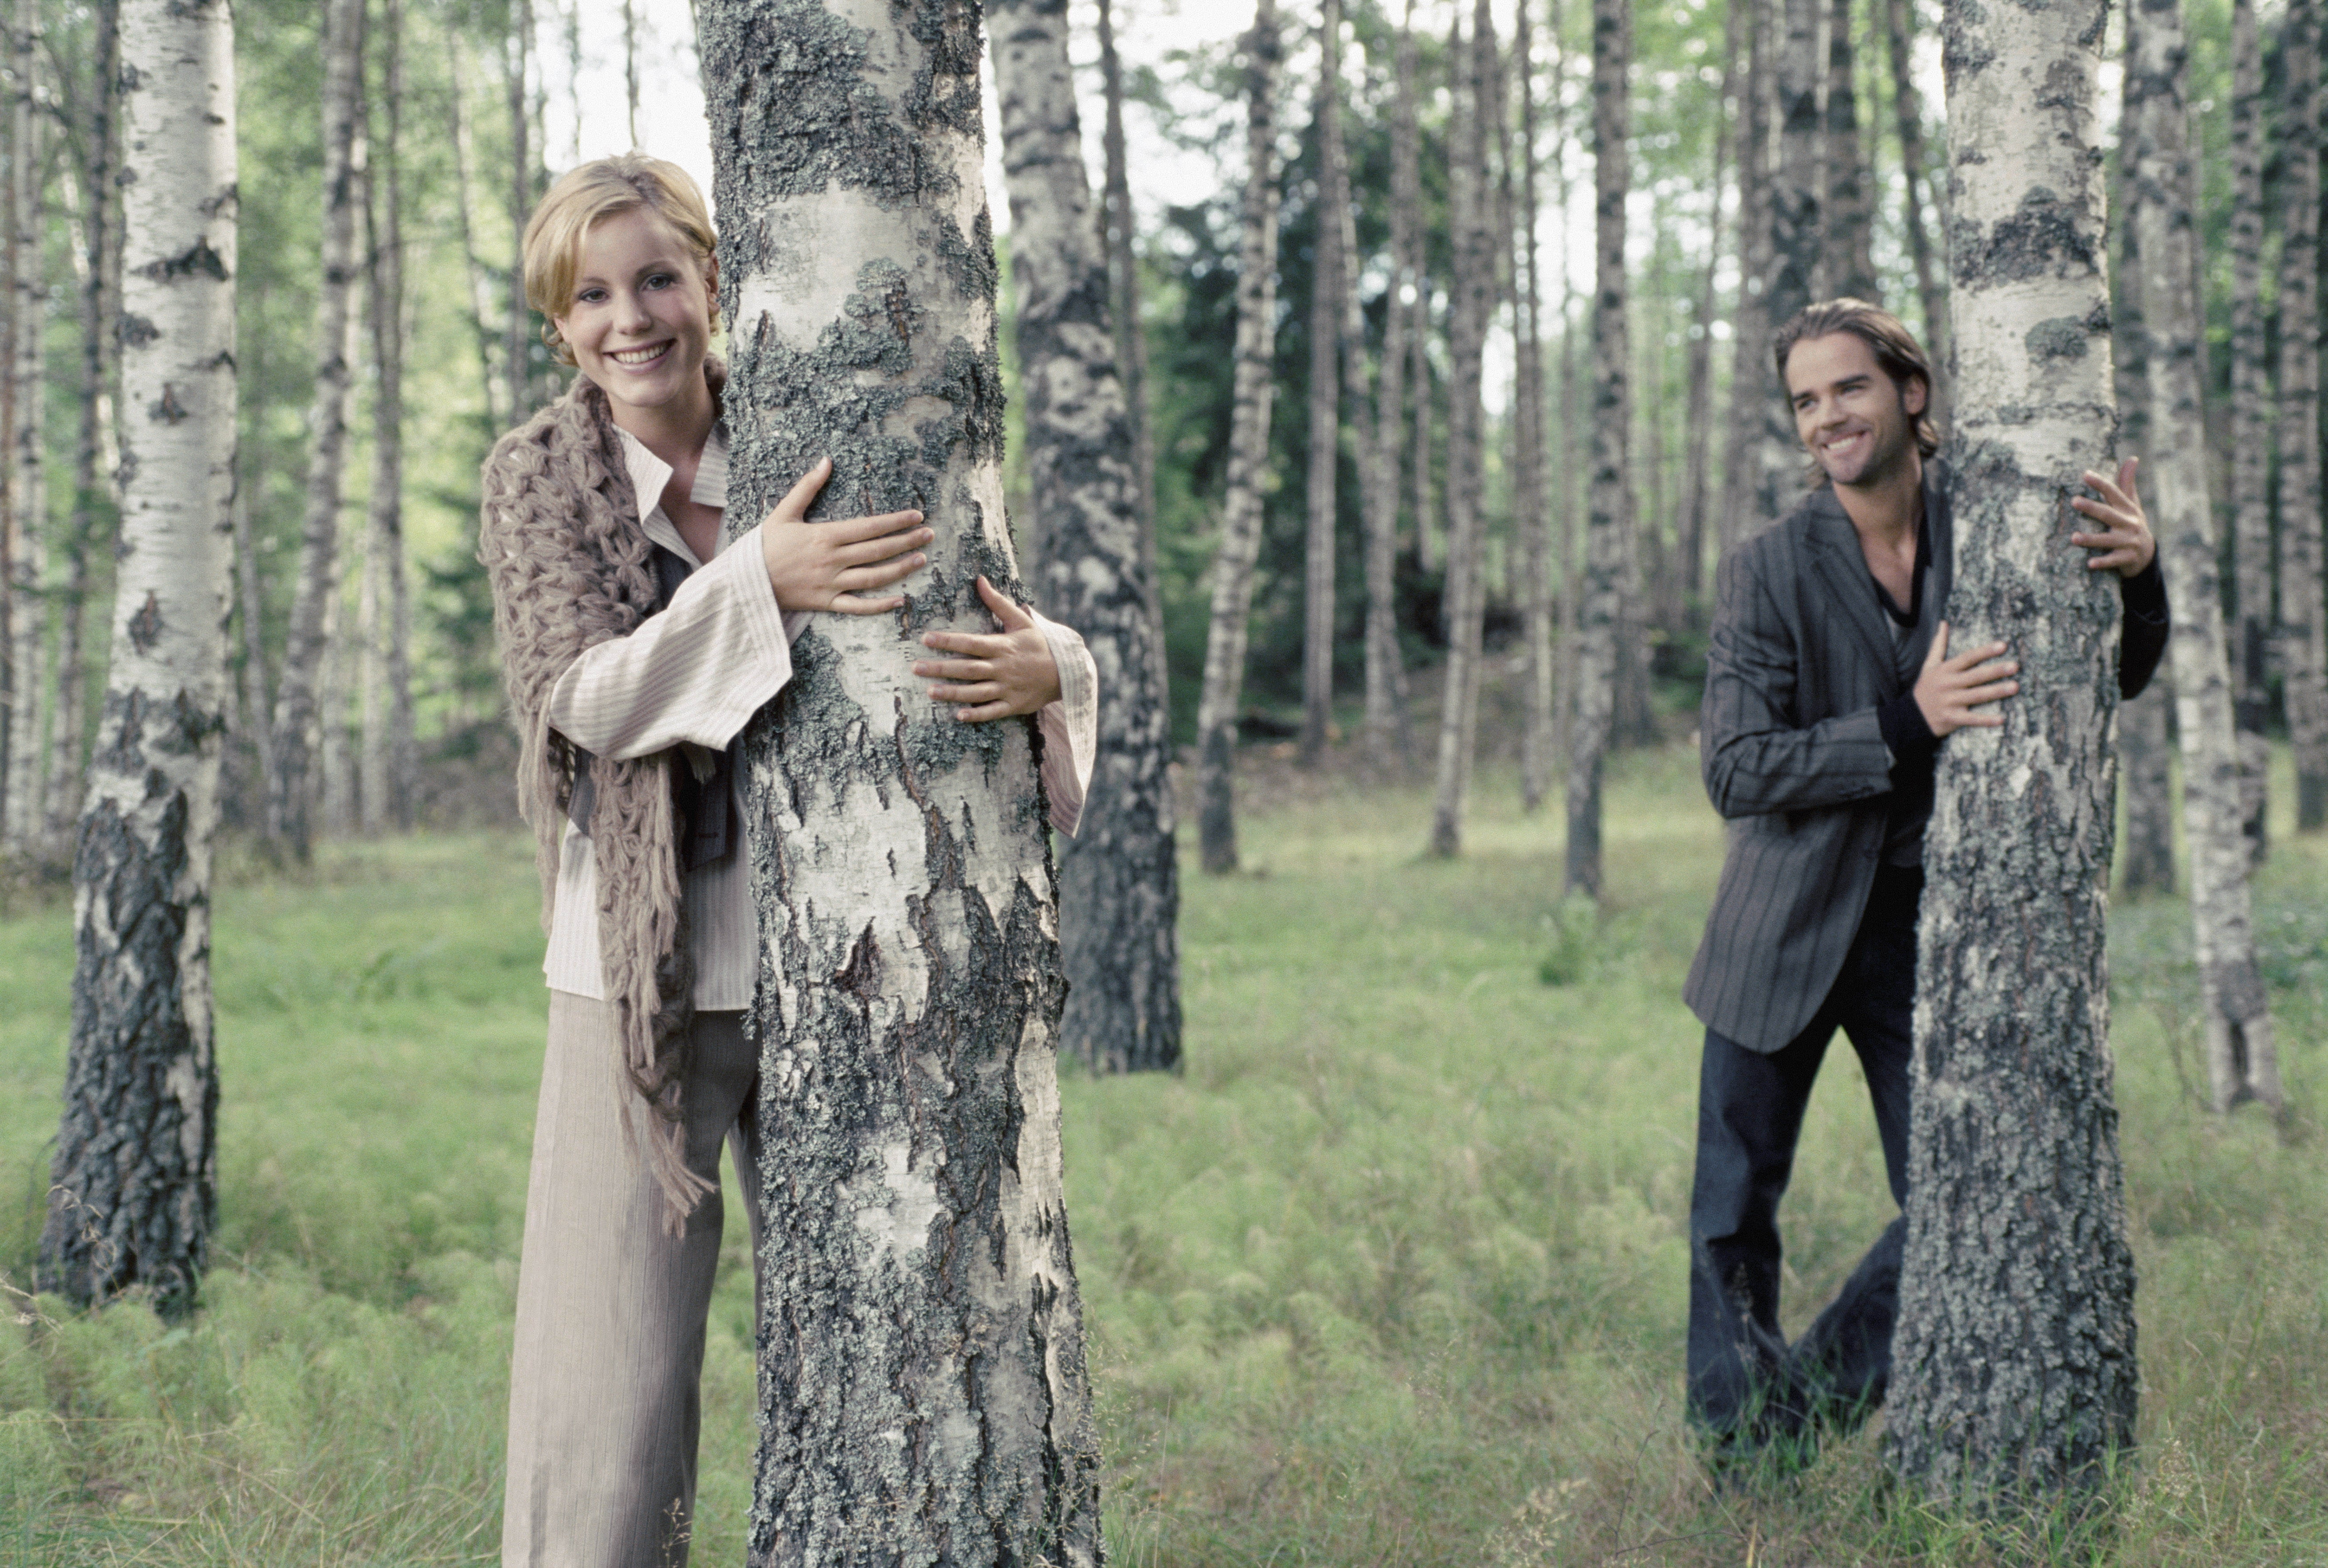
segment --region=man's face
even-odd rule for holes
[[[1917,455],[1913,419],[1924,409],[1928,391],[1920,378],[1897,384],[1881,367],[1870,344],[1853,333],[1838,333],[1798,342],[1789,352],[1786,367],[1786,380],[1799,438],[1836,487],[1873,487],[1896,477]]]

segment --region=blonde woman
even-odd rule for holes
[[[581,165],[556,183],[528,225],[523,245],[527,294],[559,360],[579,370],[569,393],[499,442],[484,468],[481,541],[521,743],[519,801],[540,844],[549,938],[549,1028],[528,1195],[513,1357],[502,1562],[529,1568],[629,1568],[685,1562],[693,1495],[706,1315],[720,1242],[719,1148],[731,1148],[757,1260],[756,1058],[742,1037],[760,953],[741,840],[734,741],[789,679],[789,643],[814,615],[893,612],[933,535],[917,512],[810,524],[803,517],[831,470],[820,463],[765,519],[723,545],[727,453],[718,359],[714,239],[700,192],[677,166],[634,154]],[[995,634],[927,633],[915,672],[966,722],[1036,715],[1053,825],[1073,833],[1088,783],[1095,736],[1096,671],[1079,637],[1013,603],[980,578]]]

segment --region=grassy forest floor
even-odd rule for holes
[[[1065,1084],[1068,1189],[1104,1436],[1111,1560],[1130,1565],[2016,1563],[2328,1564],[2328,1147],[2318,1135],[2328,1014],[2328,840],[2280,839],[2258,891],[2294,1117],[2206,1114],[2185,914],[2172,899],[2126,906],[2114,916],[2115,1033],[2145,1372],[2141,1451],[2107,1525],[1975,1536],[1886,1494],[1872,1432],[1833,1452],[1795,1489],[1717,1498],[1704,1483],[1679,1420],[1685,1240],[1698,1031],[1677,998],[1717,870],[1721,838],[1685,750],[1620,757],[1609,793],[1610,916],[1599,929],[1557,933],[1558,816],[1523,817],[1508,772],[1484,780],[1460,862],[1423,859],[1424,793],[1263,777],[1244,826],[1248,874],[1185,881],[1186,1074]],[[66,1046],[70,912],[57,903],[0,922],[0,1249],[14,1323],[0,1329],[0,1563],[418,1564],[494,1560],[510,1321],[544,1008],[532,869],[514,835],[330,847],[304,883],[227,869],[216,902],[222,1224],[199,1319],[171,1330],[134,1305],[88,1318],[14,1292],[29,1279]],[[1889,1216],[1881,1162],[1854,1058],[1838,1042],[1812,1108],[1788,1216],[1789,1331],[1798,1330]],[[753,1406],[747,1259],[731,1235],[713,1313],[696,1559],[709,1568],[740,1560]],[[1556,945],[1575,983],[1547,986],[1538,971]]]

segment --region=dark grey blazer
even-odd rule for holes
[[[1876,707],[1903,691],[1892,634],[1875,599],[1857,534],[1830,487],[1820,487],[1779,523],[1732,552],[1720,568],[1701,718],[1702,775],[1713,804],[1728,822],[1728,849],[1712,913],[1683,997],[1707,1028],[1755,1051],[1778,1051],[1806,1027],[1833,985],[1864,909],[1884,840],[1892,781]],[[1937,605],[1945,606],[1953,572],[1952,529],[1944,471],[1927,464],[1924,501]]]

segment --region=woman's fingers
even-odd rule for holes
[[[855,543],[838,545],[831,549],[831,558],[837,565],[843,568],[863,567],[889,560],[930,542],[933,537],[930,530],[915,528],[887,534],[879,538]]]
[[[850,546],[914,529],[925,521],[925,515],[917,511],[908,510],[896,512],[820,522],[816,526],[826,530],[826,537],[838,545]],[[934,531],[925,529],[920,531],[934,538]]]
[[[925,646],[943,652],[962,654],[980,659],[991,659],[1002,657],[1011,651],[1012,644],[1005,635],[942,631],[933,631],[924,634],[922,641]]]
[[[804,517],[806,512],[829,479],[832,471],[831,460],[828,457],[820,460],[792,488],[771,512],[771,517],[796,521]]]
[[[976,579],[976,587],[981,596],[1006,632],[1033,627],[1032,616],[1021,606],[994,587],[981,573]]]
[[[856,615],[867,615],[886,613],[901,608],[906,601],[902,596],[891,596],[875,598],[864,597],[855,593],[837,593],[824,607],[831,612]]]
[[[934,700],[941,703],[981,703],[1003,700],[1007,695],[1000,683],[991,680],[964,683],[953,683],[933,686],[928,694]]]

